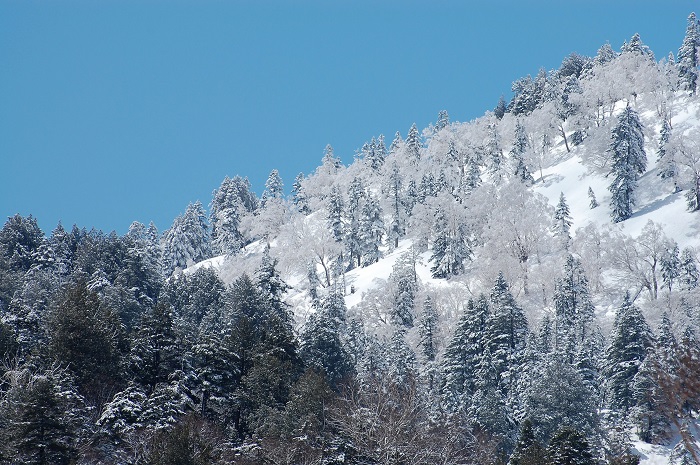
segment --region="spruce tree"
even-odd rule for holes
[[[382,255],[381,251],[379,250],[384,232],[383,212],[379,203],[371,194],[367,193],[367,199],[362,208],[359,229],[360,250],[362,258],[361,265],[366,266],[378,262]]]
[[[700,48],[700,27],[694,11],[687,17],[687,27],[683,42],[677,54],[677,64],[681,88],[688,91],[692,94],[696,93],[698,74],[698,52]]]
[[[448,112],[445,110],[441,110],[438,114],[438,118],[434,128],[434,132],[436,133],[445,128],[450,124]]]
[[[535,181],[527,166],[524,159],[528,146],[528,141],[525,128],[519,120],[517,121],[515,131],[515,138],[513,146],[510,152],[511,157],[515,166],[514,171],[515,177],[526,184],[530,184]]]
[[[482,294],[477,301],[470,299],[445,350],[442,365],[442,378],[441,395],[446,409],[451,412],[464,411],[468,407],[475,389],[474,381],[482,355],[487,347],[487,323],[489,319],[489,305],[486,297]]]
[[[590,209],[593,209],[599,206],[599,204],[591,187],[589,186],[588,190],[589,204]]]
[[[634,405],[634,399],[632,391],[632,382],[646,356],[648,350],[652,345],[652,334],[640,310],[631,302],[629,293],[627,293],[622,304],[616,313],[609,344],[606,349],[603,376],[607,402],[610,407],[625,411]]]
[[[663,179],[672,179],[674,183],[674,192],[678,191],[678,187],[676,183],[677,171],[678,169],[671,153],[668,152],[668,145],[671,138],[672,130],[669,119],[664,117],[660,133],[659,146],[657,153],[657,164],[659,167],[658,175]]]
[[[424,300],[422,312],[420,316],[418,326],[419,326],[420,344],[422,354],[428,362],[434,362],[437,355],[437,341],[438,319],[438,315],[431,298],[427,295]]]
[[[612,133],[612,140],[610,148],[612,164],[610,174],[613,180],[609,188],[612,195],[611,200],[611,215],[614,222],[624,221],[632,215],[632,209],[635,204],[634,192],[640,175],[645,172],[647,161],[644,149],[644,138],[642,126],[637,113],[628,105],[620,115],[617,124]]]
[[[421,156],[421,150],[422,144],[420,135],[415,122],[413,123],[408,132],[405,142],[408,159],[415,163],[419,161]]]
[[[554,233],[561,241],[565,249],[567,249],[571,239],[570,231],[572,223],[572,219],[569,207],[564,196],[563,191],[560,195],[559,201],[555,208],[553,228]]]
[[[67,371],[54,367],[36,373],[25,367],[12,371],[6,375],[7,384],[0,394],[0,422],[3,426],[0,436],[0,454],[9,463],[22,463],[42,465],[67,465],[75,462],[77,458],[82,434],[81,430],[88,421],[88,411],[84,400],[78,393]]]
[[[590,445],[585,435],[575,429],[566,426],[559,429],[552,439],[546,449],[547,460],[546,465],[594,465],[596,461],[592,453]]]
[[[502,273],[499,273],[490,296],[490,304],[491,313],[487,323],[486,334],[488,341],[488,346],[494,360],[493,364],[499,378],[507,376],[510,371],[517,368],[520,361],[520,357],[525,349],[528,332],[527,320],[523,310],[516,302]],[[515,381],[512,379],[502,379],[504,395]]]
[[[680,277],[679,277],[682,287],[687,290],[696,288],[700,280],[700,273],[697,267],[697,260],[693,251],[689,248],[684,248],[680,257]]]
[[[528,418],[523,421],[521,425],[519,437],[514,450],[509,459],[508,465],[542,465],[545,461],[545,449],[535,436],[532,421]]]
[[[292,186],[292,200],[294,204],[299,212],[306,215],[310,213],[310,208],[308,204],[308,200],[303,186],[304,178],[303,173],[299,173],[296,177]]]

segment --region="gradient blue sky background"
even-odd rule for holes
[[[421,129],[436,119],[439,110],[447,109],[453,121],[468,121],[493,108],[501,94],[509,95],[511,81],[542,68],[555,69],[570,51],[592,56],[607,40],[616,50],[637,31],[659,58],[677,50],[684,35],[687,15],[699,6],[695,1],[332,1],[76,1],[0,1],[0,223],[12,214],[34,215],[48,235],[60,219],[66,228],[76,224],[124,234],[132,221],[153,222],[163,231],[190,201],[200,200],[206,206],[225,175],[247,175],[259,194],[271,169],[280,170],[288,190],[296,173],[309,173],[319,164],[326,143],[348,164],[364,141],[383,132],[389,143],[398,129],[404,135],[414,121]]]

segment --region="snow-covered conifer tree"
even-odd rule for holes
[[[609,345],[606,349],[603,376],[605,386],[607,405],[626,412],[634,403],[632,392],[632,382],[647,354],[647,350],[652,346],[652,334],[640,310],[631,302],[629,294],[626,294],[623,302],[616,314]]]
[[[562,191],[560,194],[559,202],[555,208],[553,230],[555,236],[559,237],[566,250],[568,246],[571,240],[570,230],[572,223],[572,219],[569,208],[564,195]]]
[[[535,182],[525,162],[525,156],[528,146],[528,141],[525,129],[520,120],[517,121],[515,131],[515,138],[513,146],[510,153],[514,166],[514,176],[521,181],[528,184]]]
[[[422,143],[420,135],[415,122],[413,123],[408,132],[407,137],[405,141],[406,153],[409,159],[414,163],[419,161],[421,156],[421,151]]]
[[[594,192],[590,186],[589,186],[588,190],[589,204],[590,209],[593,209],[599,206],[599,204],[597,200]]]
[[[612,195],[611,200],[611,215],[614,222],[624,221],[632,215],[632,208],[635,203],[634,193],[640,175],[645,172],[647,163],[646,154],[644,148],[644,140],[643,129],[638,115],[628,104],[619,117],[617,126],[613,129],[610,150],[612,164],[610,174],[613,180],[609,188]]]
[[[698,53],[700,50],[700,27],[694,11],[687,17],[687,27],[683,42],[678,52],[677,61],[680,82],[682,89],[689,91],[691,94],[695,94],[697,86],[698,74]]]
[[[303,214],[309,214],[311,211],[308,204],[308,199],[305,192],[303,185],[304,179],[304,173],[299,173],[296,177],[292,186],[292,200],[298,211]]]

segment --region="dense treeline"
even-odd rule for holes
[[[200,201],[189,205],[164,234],[135,221],[124,236],[60,225],[46,237],[33,217],[11,216],[0,232],[0,463],[180,464],[251,463],[289,464],[633,464],[632,433],[645,442],[661,444],[676,438],[673,461],[700,464],[695,422],[700,406],[700,278],[694,249],[681,247],[651,221],[636,238],[590,225],[575,231],[565,195],[553,209],[531,186],[544,180],[543,170],[574,151],[594,174],[607,176],[610,219],[618,224],[634,216],[642,176],[648,171],[649,140],[657,141],[655,170],[664,189],[685,194],[689,211],[700,209],[700,161],[697,157],[700,131],[671,125],[680,105],[696,105],[699,26],[693,14],[677,57],[657,62],[637,34],[617,52],[605,44],[594,58],[571,54],[558,69],[515,81],[512,100],[470,123],[450,123],[447,112],[421,134],[415,125],[387,147],[383,136],[370,139],[346,168],[327,146],[320,167],[310,176],[298,175],[286,199],[279,173],[273,170],[259,199],[246,178],[226,178],[213,195],[208,215]],[[390,276],[352,310],[346,309],[347,272],[374,265],[407,243]],[[454,316],[445,311],[445,290],[425,285],[417,273],[424,259],[432,277],[463,288]],[[191,265],[221,254],[236,271],[225,278],[212,267]],[[291,289],[281,270],[295,281],[295,306],[288,303]],[[600,314],[599,304],[615,309],[614,319]],[[591,209],[600,207],[592,188],[588,188]]]

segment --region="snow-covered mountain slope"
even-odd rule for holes
[[[619,223],[612,223],[611,215],[608,171],[591,165],[592,151],[601,150],[584,142],[567,153],[561,138],[557,139],[548,156],[552,164],[537,172],[530,191],[542,195],[553,209],[563,193],[570,209],[575,254],[577,240],[589,234],[591,226],[597,231],[637,238],[650,221],[662,228],[665,235],[676,242],[680,249],[700,247],[700,215],[688,211],[683,190],[675,193],[671,183],[658,177],[657,156],[660,122],[653,109],[646,109],[646,100],[641,96],[636,103],[645,127],[645,146],[647,157],[647,170],[640,178],[636,192],[637,202],[631,217]],[[413,246],[416,240],[409,232],[396,249],[382,244],[383,258],[370,266],[353,268],[345,273],[342,279],[347,307],[362,319],[383,321],[382,315],[367,315],[366,297],[384,291],[396,261],[412,249],[416,255],[416,271],[424,290],[437,296],[446,334],[468,298],[477,296],[479,292],[488,292],[490,282],[475,278],[476,268],[468,264],[464,275],[439,280],[431,275],[430,247]],[[272,256],[279,259],[283,278],[293,287],[286,298],[294,310],[299,324],[303,326],[307,313],[312,312],[304,269],[298,266],[305,244],[287,237],[300,230],[292,224],[291,228],[280,228],[280,232],[270,243]],[[219,256],[194,265],[188,272],[203,266],[210,266],[218,270],[221,277],[226,283],[230,283],[243,273],[254,273],[264,249],[265,241],[254,241],[235,256]],[[672,119],[672,126],[682,128],[698,126],[698,103],[679,95],[678,112]],[[531,296],[521,295],[532,323],[538,321],[548,306]],[[306,217],[304,228],[317,229],[327,228],[324,210],[319,210]],[[609,320],[614,314],[616,299],[598,296],[599,315]],[[589,187],[594,192],[599,205],[596,209],[590,207]],[[556,260],[556,253],[543,259]],[[321,267],[317,265],[319,275],[323,274]],[[603,320],[604,329],[610,323]],[[481,254],[477,250],[475,259]]]

